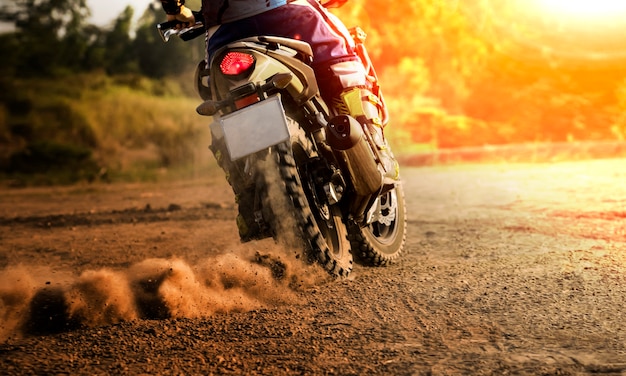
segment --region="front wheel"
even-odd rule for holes
[[[361,227],[354,223],[349,226],[349,237],[354,255],[363,263],[373,266],[381,266],[389,264],[399,257],[403,249],[406,237],[406,211],[404,194],[401,182],[397,182],[393,189],[379,196],[375,205],[373,220],[367,227]]]

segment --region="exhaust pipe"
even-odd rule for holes
[[[348,115],[341,115],[335,117],[328,122],[327,133],[326,138],[329,145],[336,153],[342,156],[341,160],[346,164],[342,168],[350,178],[358,196],[369,196],[379,191],[383,184],[383,173],[379,169],[372,150],[361,125],[357,120]]]

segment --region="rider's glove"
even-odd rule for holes
[[[183,5],[181,5],[179,14],[167,14],[167,20],[170,21],[176,20],[182,23],[181,27],[189,27],[195,25],[195,18],[191,10]]]

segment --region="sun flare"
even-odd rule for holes
[[[489,5],[493,15],[502,15],[501,19],[495,17],[500,39],[513,41],[513,45],[528,47],[547,55],[579,60],[608,61],[626,60],[626,43],[623,37],[626,33],[626,0],[509,0],[505,3],[500,0],[485,0]]]
[[[626,1],[622,0],[533,0],[539,10],[543,12],[554,16],[569,17],[584,21],[600,21],[603,19],[612,19],[626,16]]]

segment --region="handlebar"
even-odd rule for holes
[[[172,36],[178,36],[181,40],[186,41],[190,40],[202,35],[206,32],[203,21],[198,21],[193,25],[189,27],[181,28],[177,28],[177,26],[182,25],[182,22],[175,20],[157,24],[156,27],[164,42],[168,42]],[[198,12],[194,12],[195,20],[202,20],[202,16]]]

